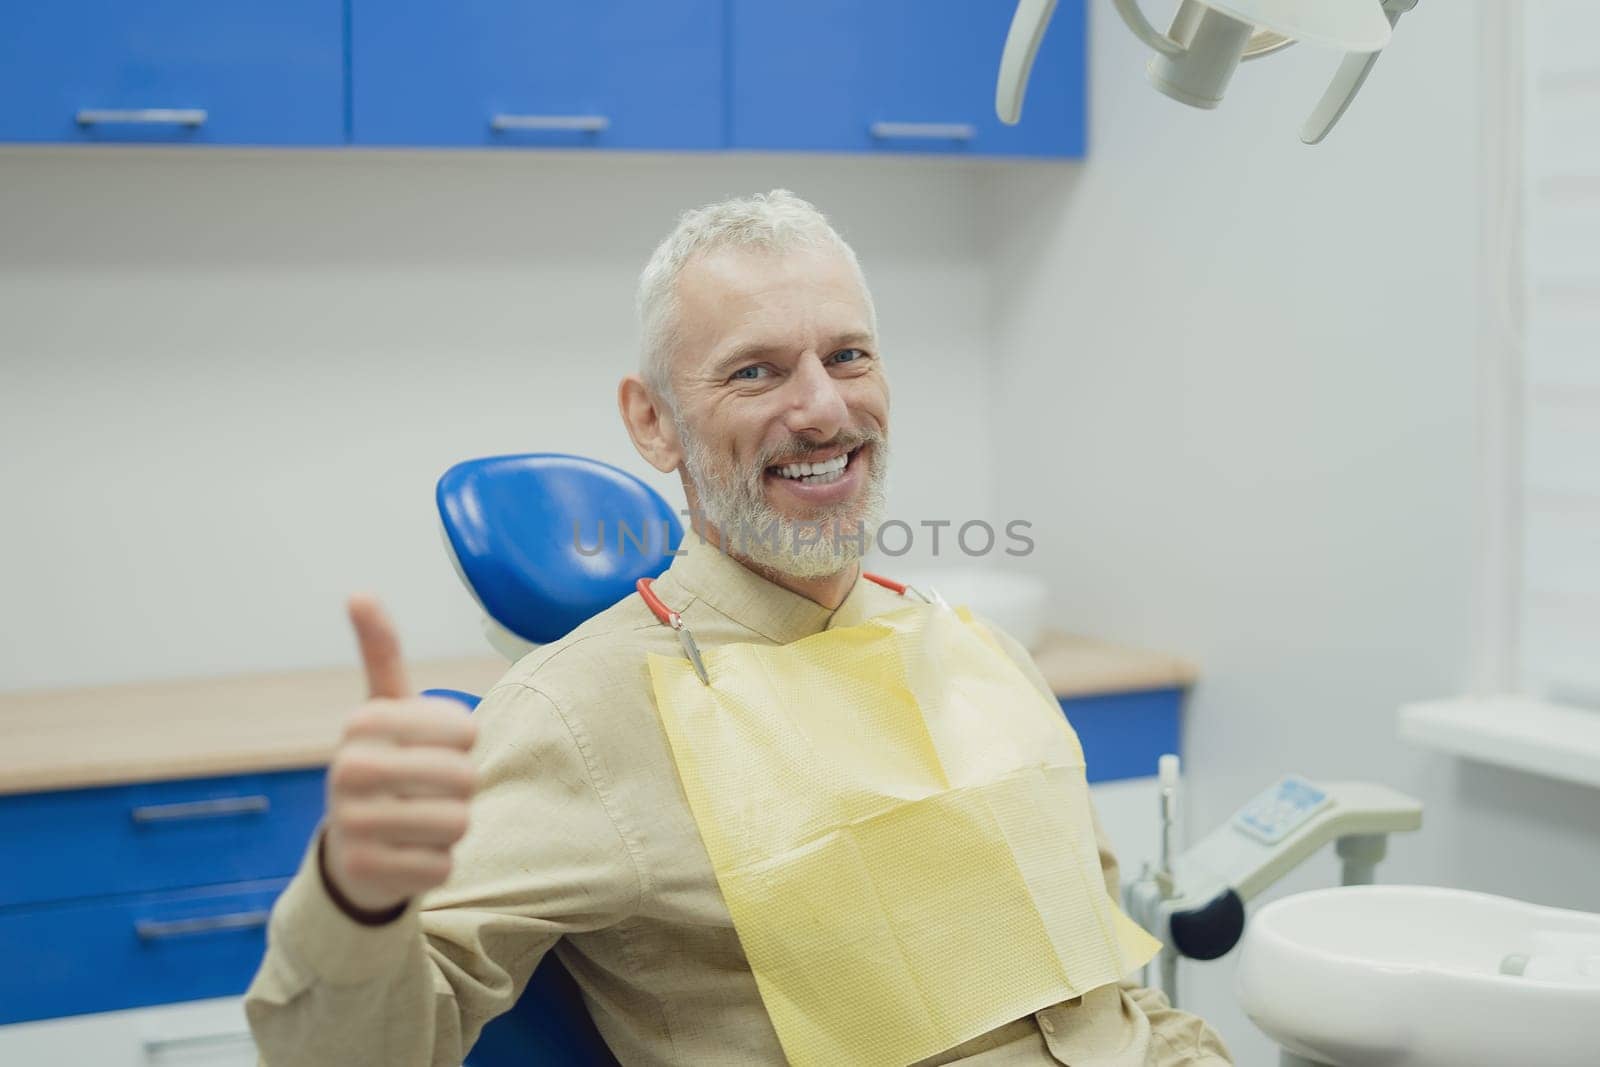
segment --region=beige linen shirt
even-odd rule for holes
[[[346,917],[329,897],[318,873],[315,844],[273,911],[268,950],[245,1003],[264,1064],[276,1067],[395,1067],[459,1065],[487,1021],[512,1007],[542,956],[553,948],[582,990],[596,1024],[622,1065],[752,1067],[785,1063],[684,795],[654,703],[645,654],[682,655],[675,636],[634,594],[518,662],[484,698],[477,711],[480,788],[449,881],[384,926],[363,926]],[[1170,1009],[1160,994],[1123,983],[1044,1009],[923,1062],[927,1064],[1129,1067],[1230,1063],[1219,1037],[1197,1018]],[[766,580],[692,535],[654,588],[707,648],[729,642],[787,643],[832,627],[852,625],[904,604],[896,594],[862,578],[834,611]],[[1050,689],[1020,644],[996,630],[997,637],[1042,692]],[[1117,866],[1096,820],[1107,891],[1117,895]]]

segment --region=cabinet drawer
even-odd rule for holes
[[[0,797],[0,908],[121,894],[287,877],[296,869],[323,809],[323,770],[307,770]]]
[[[233,0],[227,4],[194,0],[65,0],[54,3],[8,5],[5,29],[0,36],[0,140],[25,141],[274,144],[332,144],[344,140],[343,63],[343,5],[337,0]]]
[[[718,148],[724,143],[724,0],[585,0],[581,3],[529,3],[517,0],[352,0],[350,48],[352,139],[357,144],[582,148]]]
[[[1187,691],[1176,687],[1151,690],[1118,692],[1059,699],[1059,706],[1077,734],[1085,755],[1089,783],[1095,783],[1155,777],[1162,754],[1181,754],[1181,711]]]
[[[1034,65],[1020,125],[1001,124],[993,109],[999,65],[1015,5],[1011,0],[730,0],[730,129],[733,148],[1071,158],[1084,155],[1086,112],[1085,0],[1063,0],[1054,15]]]
[[[264,954],[267,913],[288,879],[40,907],[10,909],[0,916],[0,1024],[242,994]]]

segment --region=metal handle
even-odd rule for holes
[[[136,823],[151,823],[234,816],[238,815],[264,813],[270,810],[270,799],[264,795],[250,795],[159,805],[137,807],[131,810],[131,818]]]
[[[871,136],[880,139],[917,139],[971,141],[977,136],[977,130],[974,125],[966,123],[931,123],[875,122],[870,126]]]
[[[245,912],[170,921],[136,920],[134,925],[137,936],[146,941],[192,935],[263,928],[269,923],[270,910],[254,910]]]
[[[610,124],[609,117],[602,115],[547,115],[495,114],[490,121],[491,128],[497,132],[512,131],[553,131],[598,132],[606,130]]]
[[[148,1038],[143,1041],[143,1048],[147,1056],[154,1057],[168,1052],[211,1047],[253,1043],[253,1038],[249,1030],[243,1031],[226,1031],[168,1038]]]
[[[154,125],[177,125],[195,129],[204,124],[209,116],[206,109],[81,109],[76,114],[76,122],[82,126],[113,124]]]

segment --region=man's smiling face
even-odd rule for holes
[[[678,432],[696,506],[723,532],[726,546],[784,573],[805,577],[834,574],[854,563],[881,519],[886,489],[889,392],[872,327],[872,314],[859,275],[843,251],[823,246],[780,253],[725,247],[688,262],[678,279],[678,335],[671,370]],[[775,524],[779,536],[763,544],[762,537]]]

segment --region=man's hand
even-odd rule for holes
[[[444,883],[451,870],[450,850],[467,830],[470,800],[476,788],[476,772],[468,756],[477,732],[465,709],[451,700],[417,697],[410,687],[393,627],[375,598],[359,596],[350,599],[347,612],[358,637],[370,698],[350,715],[327,776],[327,812],[322,869],[334,897],[358,918],[375,919],[400,907],[410,898]]]

